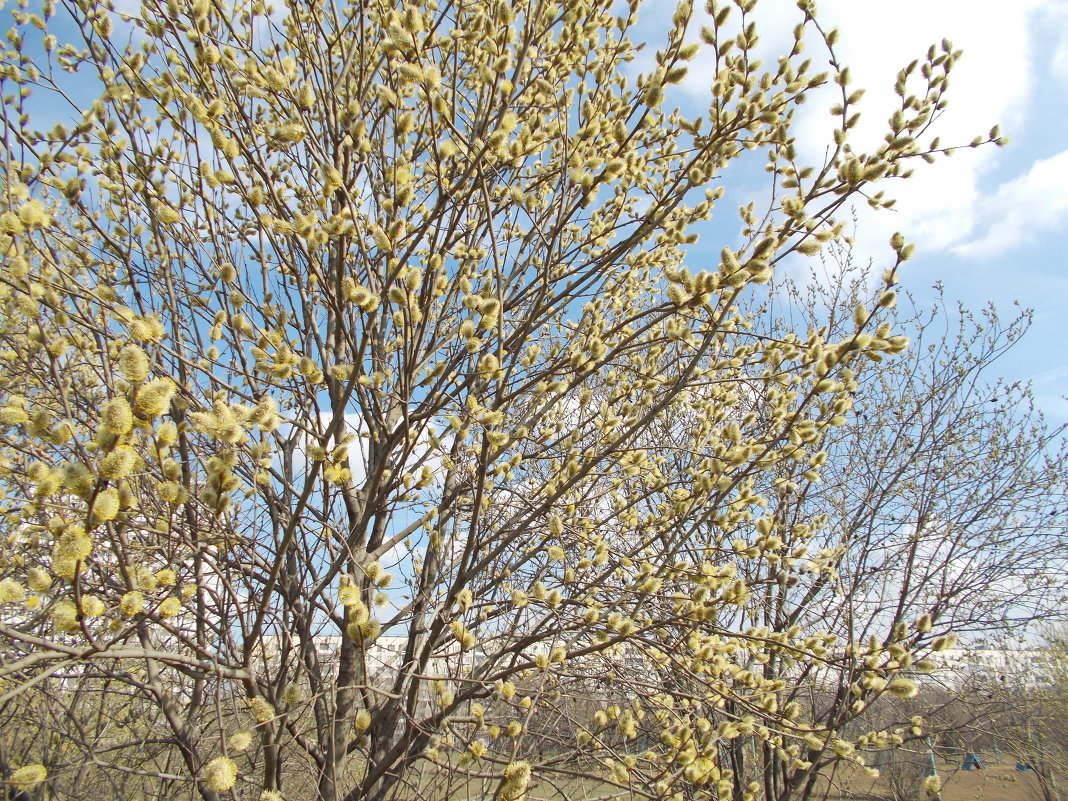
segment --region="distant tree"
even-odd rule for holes
[[[1068,771],[1068,639],[1064,625],[1046,625],[1030,652],[1030,660],[998,675],[984,675],[975,685],[975,695],[984,700],[993,713],[971,730],[989,739],[1022,769],[1020,779],[1033,783],[1044,801],[1060,801]]]
[[[873,186],[942,151],[919,143],[944,106],[945,77],[959,55],[947,42],[899,74],[900,105],[879,148],[859,154],[847,142],[859,98],[808,2],[801,2],[791,50],[767,67],[755,58],[751,5],[709,3],[706,18],[680,3],[650,70],[629,80],[637,2],[617,18],[614,3],[289,2],[282,7],[145,1],[133,12],[90,0],[17,7],[0,68],[4,95],[0,412],[5,525],[0,706],[6,721],[2,770],[16,792],[76,796],[81,786],[124,797],[380,799],[434,794],[442,785],[513,801],[580,777],[650,798],[735,792],[718,752],[746,734],[802,763],[801,742],[834,740],[822,720],[801,726],[778,676],[754,668],[788,650],[801,666],[822,664],[836,652],[832,632],[737,626],[780,581],[762,566],[781,559],[772,478],[802,464],[809,482],[824,468],[826,432],[848,425],[861,359],[902,353],[907,343],[860,304],[840,326],[801,333],[769,328],[744,306],[790,254],[811,255],[843,234],[839,211],[859,196],[890,205]],[[724,190],[713,182],[748,150],[764,151],[775,188],[765,216],[743,207],[739,234],[696,276],[683,263]],[[801,164],[790,128],[794,107],[824,83],[842,96],[824,163]],[[665,94],[702,50],[714,65],[703,119],[664,109]],[[815,587],[840,582],[843,556],[834,550],[798,561]],[[572,704],[566,737],[557,726],[565,693],[584,700],[591,686],[624,703]],[[877,302],[891,305],[898,264],[912,249],[898,236]],[[832,71],[815,75],[800,55],[805,38],[823,48]],[[402,638],[396,663],[379,664],[382,631]],[[814,542],[820,525],[810,519],[786,535]],[[753,526],[748,547],[725,551],[722,541]],[[316,646],[326,634],[341,638],[336,660]]]
[[[782,555],[804,545],[827,554],[835,571],[812,577],[803,563],[748,564],[767,571],[767,592],[753,602],[748,622],[772,632],[829,630],[839,638],[835,654],[822,662],[799,663],[788,653],[773,653],[764,670],[790,679],[783,701],[800,700],[824,727],[855,736],[883,730],[863,713],[882,696],[911,696],[914,682],[937,689],[923,674],[945,661],[930,652],[945,649],[958,634],[974,644],[994,644],[1024,631],[1029,623],[1063,614],[1066,479],[1064,428],[1048,426],[1034,407],[1027,387],[990,378],[995,361],[1023,335],[1030,319],[1026,313],[1005,324],[991,308],[980,317],[936,307],[928,311],[885,311],[883,322],[912,333],[913,346],[904,357],[857,367],[856,424],[830,432],[821,444],[828,457],[818,476],[804,474],[801,468],[773,475],[770,536],[780,536]],[[806,310],[810,326],[840,326],[868,280],[863,273],[855,282],[810,282],[789,307]],[[814,790],[817,767],[842,756],[826,748],[810,750],[806,759],[816,765],[808,775],[793,771],[768,748],[762,761],[766,798],[802,797],[789,788]],[[933,730],[913,731],[915,709],[893,720],[898,737],[861,736],[860,744],[882,746],[935,734],[947,720],[931,720]],[[993,711],[986,702],[974,706],[958,725],[972,730]],[[931,717],[944,705],[929,699]],[[760,539],[744,547],[762,547]],[[835,269],[849,268],[838,259]]]
[[[1066,481],[1064,428],[1048,426],[1032,404],[1028,388],[989,377],[999,357],[1027,331],[1028,314],[1004,323],[992,308],[980,316],[936,306],[927,311],[879,302],[869,271],[853,267],[848,249],[835,249],[824,273],[801,284],[787,281],[765,313],[762,329],[837,338],[853,326],[856,307],[871,307],[871,329],[910,331],[916,345],[903,357],[853,359],[853,424],[826,430],[810,460],[782,460],[758,474],[753,491],[764,500],[748,520],[704,519],[691,529],[686,553],[715,553],[714,564],[736,565],[748,598],[683,631],[668,652],[677,655],[658,687],[674,686],[674,703],[703,698],[702,711],[682,713],[729,727],[741,718],[752,721],[745,735],[720,740],[720,765],[730,769],[733,798],[787,799],[816,798],[825,788],[821,781],[838,763],[864,765],[864,750],[902,747],[925,750],[924,737],[945,731],[978,734],[997,711],[987,698],[971,700],[967,716],[946,717],[955,700],[926,675],[945,662],[936,652],[949,648],[958,633],[972,641],[992,643],[1063,612]],[[764,644],[707,678],[684,657],[683,641],[728,649],[739,632]],[[696,472],[703,453],[686,449],[690,421],[661,434],[659,448],[676,476]],[[752,384],[738,407],[756,426],[769,425],[767,384]],[[905,703],[926,685],[931,727],[916,704]],[[828,415],[845,410],[839,401],[827,401],[820,410]],[[639,664],[632,693],[638,694],[642,679]]]

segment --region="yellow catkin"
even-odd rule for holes
[[[147,377],[149,370],[149,360],[144,350],[135,344],[128,344],[120,352],[118,363],[119,369],[125,378],[135,383],[143,381]]]
[[[147,417],[157,417],[165,414],[168,410],[175,391],[175,383],[169,379],[161,378],[149,382],[142,387],[136,395],[135,406],[138,413]]]
[[[11,774],[10,780],[15,787],[20,790],[29,790],[47,779],[47,770],[42,764],[31,764],[20,767]]]
[[[218,757],[207,764],[204,769],[205,784],[212,790],[219,792],[230,790],[235,784],[238,773],[236,762],[226,757]]]

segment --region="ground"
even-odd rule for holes
[[[952,766],[939,765],[939,772],[943,782],[942,801],[1040,801],[1042,795],[1034,772],[1016,770],[1013,764],[1007,762],[993,763],[988,761],[985,769],[968,771]],[[888,778],[885,774],[873,781],[861,775],[847,778],[848,787],[842,787],[826,795],[826,801],[890,801],[894,798]],[[1058,777],[1058,787],[1068,787],[1068,777]],[[925,796],[922,791],[916,797],[921,799]]]

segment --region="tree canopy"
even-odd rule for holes
[[[17,793],[117,792],[120,797],[384,799],[472,792],[509,801],[566,793],[581,778],[596,796],[628,791],[646,798],[787,798],[828,759],[862,761],[855,742],[792,695],[797,672],[846,656],[867,681],[858,694],[912,693],[914,656],[949,643],[939,613],[904,605],[859,637],[818,617],[758,617],[777,587],[839,588],[845,551],[827,541],[834,516],[794,500],[844,463],[823,445],[843,430],[877,437],[853,411],[866,369],[907,349],[893,318],[899,267],[912,248],[895,234],[884,275],[825,320],[773,324],[758,304],[782,264],[843,240],[849,203],[892,204],[878,187],[944,151],[924,138],[945,106],[946,76],[960,54],[946,41],[898,75],[899,104],[877,149],[857,153],[848,142],[860,97],[809,1],[798,3],[791,47],[772,63],[758,60],[751,2],[680,4],[647,72],[633,70],[638,3],[499,0],[478,3],[291,0],[283,5],[143,1],[138,7],[83,0],[18,7],[0,68],[5,153],[0,221],[0,484],[3,492],[1,705],[21,736],[2,745],[0,770]],[[743,206],[736,234],[698,271],[689,255],[723,194],[722,173],[753,150],[767,155],[768,207]],[[824,162],[802,164],[791,127],[796,106],[821,89],[840,95]],[[773,782],[741,784],[723,749],[752,738],[779,757]],[[697,58],[714,65],[701,118],[670,108],[671,92]],[[888,729],[864,742],[901,741]]]

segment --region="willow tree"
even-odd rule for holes
[[[855,424],[826,431],[820,446],[827,459],[816,473],[804,463],[784,462],[762,473],[757,490],[769,500],[763,532],[742,526],[708,532],[721,548],[766,553],[764,559],[747,559],[740,569],[753,597],[736,618],[735,629],[759,629],[769,641],[758,670],[764,679],[781,681],[777,705],[761,713],[774,726],[783,709],[797,704],[799,721],[837,736],[809,739],[798,752],[811,767],[799,771],[788,753],[754,737],[736,737],[724,751],[724,762],[732,768],[736,800],[756,781],[759,799],[818,799],[828,791],[826,780],[845,783],[857,779],[866,754],[900,772],[900,756],[887,751],[905,743],[924,751],[924,738],[980,732],[1003,708],[986,688],[943,686],[945,657],[940,655],[958,636],[971,646],[1023,640],[1036,622],[1058,619],[1064,614],[1065,503],[1068,498],[1065,426],[1048,425],[1025,386],[991,378],[999,359],[1027,333],[1029,312],[1005,321],[992,306],[978,314],[937,304],[922,310],[908,297],[900,304],[876,308],[873,323],[910,332],[910,351],[895,359],[854,361]],[[769,310],[769,329],[787,331],[797,326],[844,333],[853,327],[852,310],[862,301],[875,308],[870,269],[857,269],[847,251],[831,246],[826,264],[836,279],[817,269],[803,287],[788,280]],[[799,659],[795,643],[822,634],[836,639],[821,659]],[[797,552],[820,553],[834,569],[817,571]],[[755,393],[751,407],[758,416],[767,404]],[[918,786],[925,777],[926,763],[918,766]]]
[[[947,43],[899,75],[900,104],[883,143],[867,154],[849,148],[858,98],[809,2],[800,2],[792,49],[770,66],[757,61],[750,3],[677,6],[649,71],[634,75],[636,3],[617,18],[614,2],[290,2],[281,7],[147,1],[121,12],[94,0],[16,8],[2,67],[4,102],[2,427],[4,508],[2,696],[6,719],[1,768],[19,792],[114,792],[131,797],[379,798],[435,793],[440,782],[469,781],[502,799],[534,798],[581,770],[606,792],[709,797],[730,782],[712,759],[720,744],[749,730],[787,752],[810,732],[797,724],[763,725],[745,710],[774,704],[776,687],[760,680],[726,683],[767,649],[759,632],[694,635],[695,624],[724,619],[752,596],[743,565],[772,548],[728,554],[690,542],[696,525],[765,527],[759,478],[787,460],[819,472],[824,431],[848,423],[855,358],[900,352],[907,344],[858,305],[843,332],[765,333],[740,306],[790,253],[811,255],[843,233],[837,212],[856,197],[888,205],[873,183],[907,175],[910,161],[938,153],[918,141],[944,106],[945,76],[958,55]],[[766,214],[745,206],[735,237],[697,273],[683,263],[723,192],[715,179],[748,151],[763,151],[774,187]],[[634,686],[656,701],[654,742],[634,737],[641,711],[590,702],[565,735],[542,722],[567,687],[610,687],[619,665],[645,665]],[[824,163],[801,164],[790,129],[795,107],[821,85],[841,96]],[[699,54],[708,70],[707,115],[694,119],[664,104]],[[663,663],[684,645],[694,699],[661,685]],[[693,700],[721,705],[735,696],[739,712],[719,728],[685,710]],[[830,69],[817,75],[799,53],[813,40]],[[806,660],[828,647],[817,638],[795,645]],[[757,416],[746,403],[757,389],[767,404]],[[600,748],[612,728],[623,744]],[[813,571],[835,569],[815,554]],[[897,261],[910,250],[895,236]]]

